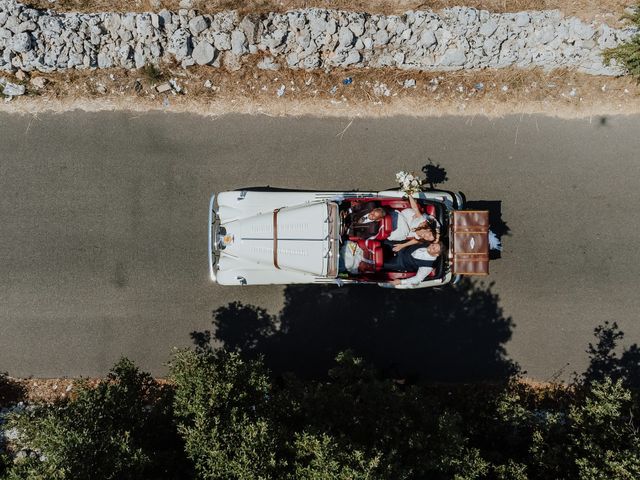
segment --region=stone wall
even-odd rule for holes
[[[177,12],[133,13],[59,14],[50,10],[36,10],[10,0],[0,0],[0,71],[51,71],[75,68],[140,68],[147,64],[175,58],[185,68],[196,64],[237,69],[247,57],[257,56],[259,68],[275,69],[284,67],[306,69],[345,67],[382,67],[429,71],[510,67],[575,68],[586,73],[612,75],[623,73],[616,65],[604,67],[600,55],[604,48],[612,47],[629,38],[636,32],[631,29],[622,30],[586,23],[574,17],[565,18],[560,11],[548,11],[493,14],[487,11],[458,7],[436,13],[431,11],[410,11],[402,15],[379,15],[319,9],[312,9],[240,17],[234,10],[211,15],[200,15],[194,10],[182,9]]]

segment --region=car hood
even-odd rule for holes
[[[302,272],[318,275],[327,275],[327,259],[330,249],[330,226],[328,205],[325,201],[280,209],[245,218],[235,220],[223,225],[226,232],[226,245],[223,254],[260,264],[273,266],[277,268]]]

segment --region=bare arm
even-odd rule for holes
[[[430,274],[433,269],[432,267],[420,267],[417,272],[415,276],[400,280],[400,284],[407,285],[417,285],[426,279],[426,277]]]
[[[413,238],[403,243],[397,244],[393,246],[393,250],[394,252],[398,252],[404,248],[419,243],[417,239]]]
[[[409,202],[411,207],[414,211],[415,215],[418,217],[422,216],[422,213],[418,206],[417,202],[416,201],[413,197],[414,196],[409,196]]]

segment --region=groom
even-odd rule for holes
[[[417,244],[399,251],[396,256],[384,263],[383,268],[385,270],[401,272],[416,272],[415,276],[404,279],[395,279],[391,283],[395,285],[416,285],[422,282],[432,272],[436,259],[444,250],[442,242],[437,242],[427,245],[421,244]]]
[[[380,226],[380,220],[386,215],[386,211],[382,207],[377,207],[375,202],[364,202],[366,203],[353,205],[346,213],[345,220],[348,226],[347,233],[350,236],[354,236],[365,239],[369,238],[377,234]]]

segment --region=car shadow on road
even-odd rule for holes
[[[374,365],[386,376],[417,381],[450,382],[501,381],[520,371],[518,364],[508,358],[504,346],[511,337],[514,324],[511,318],[504,316],[496,294],[491,292],[491,287],[464,280],[457,285],[439,289],[425,289],[414,291],[383,289],[375,286],[327,287],[314,285],[302,286],[288,286],[285,290],[285,304],[279,315],[271,315],[260,307],[233,302],[214,311],[213,331],[191,333],[195,344],[203,349],[220,342],[228,349],[239,350],[248,355],[262,355],[268,367],[277,373],[292,372],[304,378],[322,378],[333,364],[336,353],[349,349]]]

